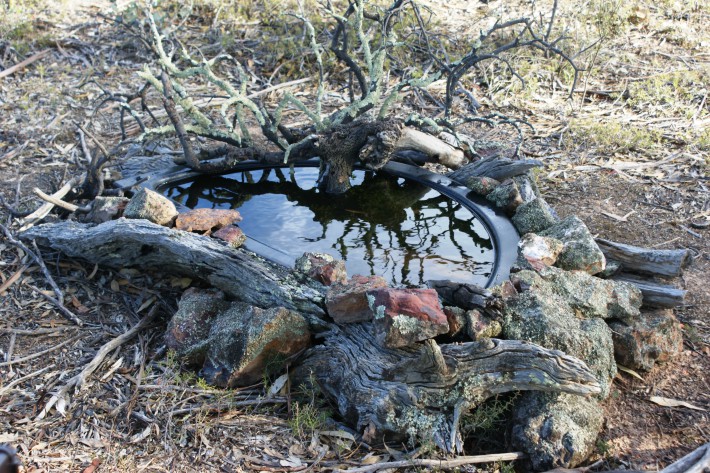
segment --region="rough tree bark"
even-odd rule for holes
[[[117,219],[95,226],[69,221],[65,221],[34,227],[20,235],[23,240],[36,240],[38,244],[60,251],[71,257],[79,258],[115,269],[134,267],[190,277],[207,281],[213,286],[240,300],[263,308],[282,307],[298,311],[309,318],[311,322],[321,324],[324,312],[320,305],[323,295],[323,288],[315,283],[311,286],[297,281],[286,268],[266,261],[242,249],[232,249],[211,238],[163,227],[144,220]]]
[[[432,339],[418,346],[401,349],[387,349],[377,344],[372,323],[346,325],[327,335],[325,344],[313,348],[297,370],[297,379],[315,380],[323,391],[335,400],[341,415],[355,424],[364,434],[365,441],[380,440],[385,433],[401,438],[406,437],[432,439],[442,448],[448,451],[460,450],[459,419],[462,414],[495,394],[516,390],[533,390],[567,392],[582,395],[591,395],[601,391],[597,380],[584,363],[559,351],[549,350],[527,342],[489,339],[471,343],[438,345]]]

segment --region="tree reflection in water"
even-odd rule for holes
[[[353,186],[345,195],[327,195],[316,189],[317,168],[296,168],[249,171],[219,177],[203,176],[189,182],[173,184],[164,192],[167,196],[190,208],[205,208],[238,209],[244,218],[240,226],[249,237],[296,258],[306,251],[328,253],[345,260],[349,274],[376,274],[384,276],[392,285],[420,285],[430,279],[448,279],[485,285],[494,263],[493,246],[487,230],[474,215],[460,204],[423,185],[382,173],[355,171]]]

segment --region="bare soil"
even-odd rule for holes
[[[591,461],[602,460],[597,468],[660,469],[710,440],[710,284],[708,168],[710,164],[710,53],[710,11],[702,2],[644,1],[619,2],[575,1],[560,7],[559,21],[582,46],[603,35],[603,40],[580,59],[588,70],[571,100],[566,96],[569,76],[559,69],[546,69],[539,57],[520,53],[514,61],[528,81],[524,86],[492,63],[479,73],[487,80],[465,79],[485,109],[525,117],[536,129],[527,133],[521,154],[543,160],[547,167],[537,176],[544,194],[561,216],[576,214],[599,236],[620,242],[660,248],[690,248],[695,261],[674,284],[688,290],[687,305],[675,311],[684,328],[684,352],[638,378],[621,372],[606,403],[607,421]],[[198,282],[161,274],[142,274],[129,269],[115,272],[44,252],[43,258],[66,297],[64,303],[86,323],[81,329],[71,324],[40,293],[53,294],[38,266],[8,240],[0,236],[0,442],[17,446],[26,472],[85,471],[93,463],[101,471],[307,471],[399,459],[405,446],[368,449],[352,441],[344,425],[318,417],[329,406],[309,407],[307,393],[278,394],[272,404],[258,403],[265,386],[221,392],[204,385],[165,352],[161,335],[183,289]],[[100,92],[91,79],[115,92],[133,93],[142,85],[135,73],[151,60],[129,34],[111,22],[110,3],[84,1],[30,5],[15,16],[7,14],[0,26],[0,70],[46,49],[48,55],[0,80],[0,196],[18,210],[33,210],[40,202],[31,189],[54,191],[86,165],[76,133],[78,123],[84,124],[109,148],[120,141],[118,109],[110,104],[94,111]],[[195,43],[248,51],[256,65],[273,63],[275,53],[259,39],[259,21],[246,15],[230,24],[223,18],[207,22],[192,16],[181,26],[184,37]],[[469,19],[528,14],[530,2],[427,1],[439,31],[460,42],[489,22]],[[56,390],[91,361],[96,351],[158,305],[160,316],[153,326],[113,353],[84,387],[43,417],[41,411]],[[662,407],[649,401],[651,395],[686,401],[700,409]],[[483,139],[515,138],[515,132],[481,127],[471,130]],[[1,208],[0,223],[16,230],[18,226],[5,208]],[[304,67],[297,57],[287,58],[282,73]],[[410,98],[412,108],[420,108],[422,98]],[[504,439],[490,448],[504,450]],[[536,2],[535,7],[544,11],[548,3]],[[498,464],[485,467],[492,471],[505,468]],[[420,456],[435,455],[422,449]]]

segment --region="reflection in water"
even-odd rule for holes
[[[449,279],[486,285],[494,263],[493,247],[487,230],[470,211],[445,196],[420,184],[381,173],[354,171],[353,186],[346,194],[337,196],[322,194],[316,187],[318,168],[306,168],[262,170],[236,173],[220,177],[203,176],[186,183],[171,184],[163,193],[190,208],[238,209],[244,218],[239,225],[247,236],[297,258],[305,252],[324,252],[346,260],[348,274],[375,274],[383,276],[393,285],[420,285],[431,279]]]

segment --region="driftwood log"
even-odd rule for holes
[[[460,451],[461,443],[458,426],[461,415],[495,394],[516,390],[531,390],[552,391],[589,395],[601,392],[597,380],[584,363],[559,351],[549,350],[527,342],[490,339],[470,343],[438,345],[431,339],[418,346],[401,349],[387,349],[377,344],[372,323],[345,325],[328,334],[324,344],[313,348],[296,372],[297,378],[304,380],[315,380],[321,389],[336,402],[341,415],[352,422],[363,434],[364,441],[381,440],[386,433],[398,438],[409,437],[432,441],[447,451]]]
[[[612,277],[613,280],[625,281],[637,286],[642,293],[643,299],[642,306],[647,307],[671,308],[684,305],[687,291],[674,286],[658,283],[648,279],[640,278],[639,276],[627,273],[620,273]]]
[[[135,267],[146,270],[154,270],[203,280],[233,297],[256,306],[266,308],[279,306],[298,311],[316,324],[325,316],[320,304],[323,294],[316,284],[310,286],[296,280],[285,267],[271,263],[244,250],[230,248],[218,241],[204,236],[163,227],[144,220],[118,219],[94,226],[70,221],[65,221],[33,227],[20,236],[26,240],[36,240],[38,244],[62,252],[71,257],[79,258],[111,268]]]
[[[691,258],[690,251],[686,249],[662,250],[638,247],[602,239],[596,239],[597,244],[608,259],[617,261],[622,264],[622,269],[626,271],[665,277],[676,277],[680,276],[684,267],[689,263]]]
[[[448,174],[447,177],[460,184],[465,185],[467,181],[473,177],[486,177],[502,181],[510,177],[524,174],[531,169],[544,166],[542,162],[538,160],[529,159],[521,160],[514,160],[503,158],[491,157],[465,165],[453,172]]]

